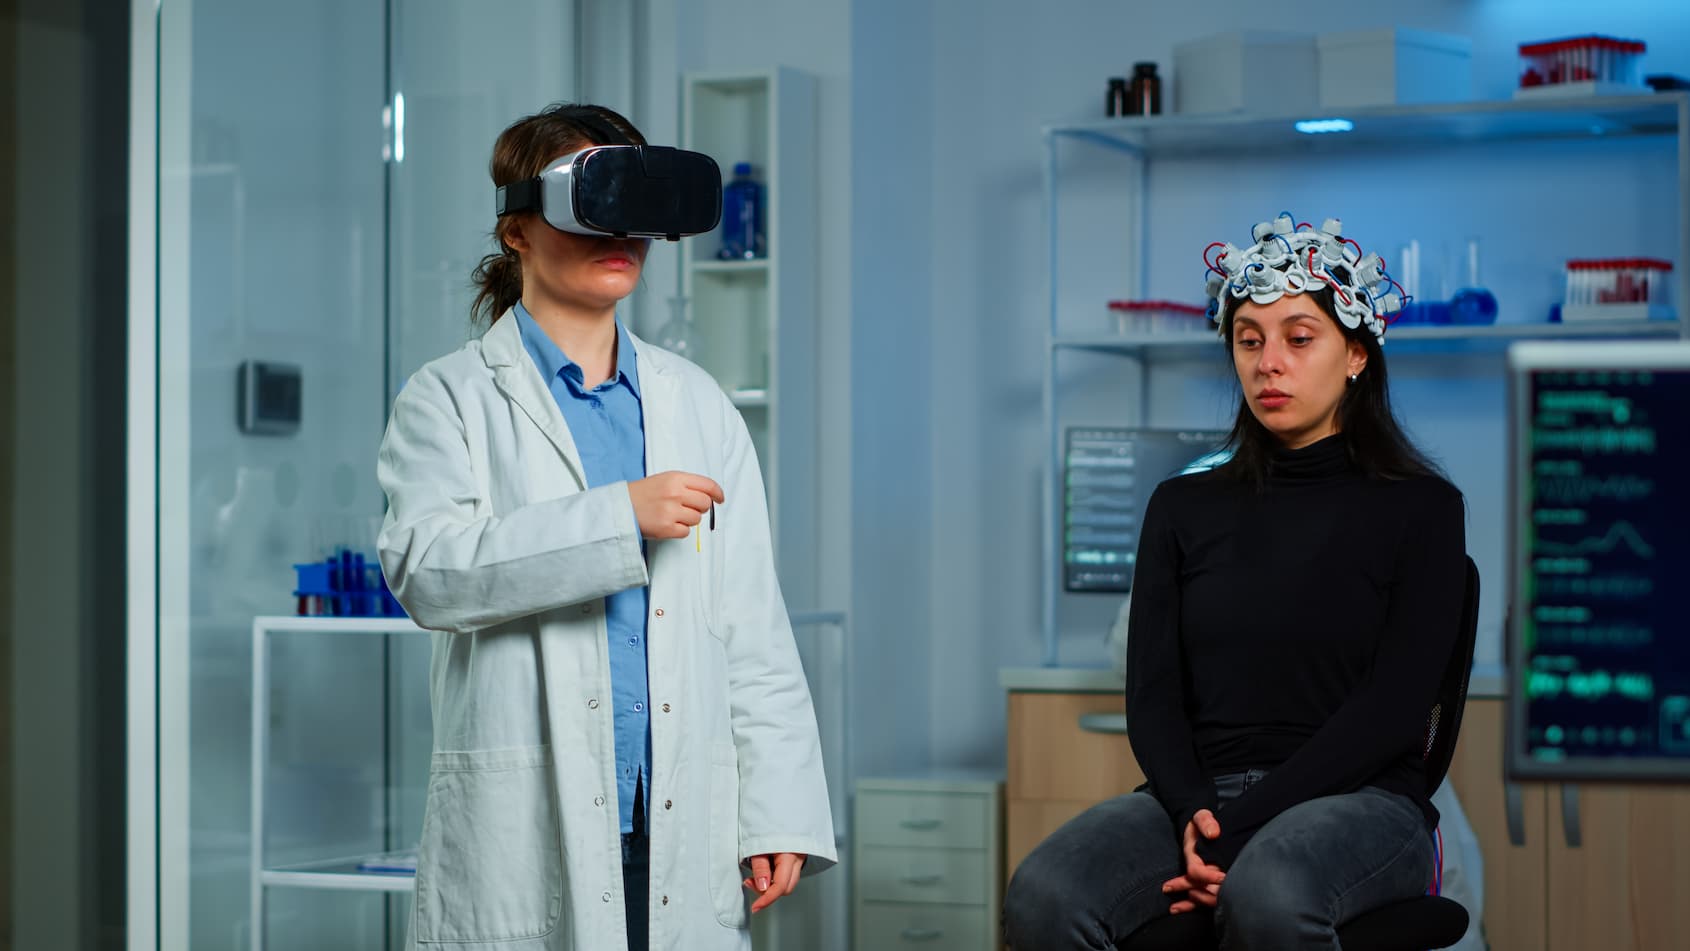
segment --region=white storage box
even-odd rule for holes
[[[1234,31],[1176,44],[1174,51],[1174,111],[1180,113],[1242,113],[1272,116],[1287,116],[1305,113],[1317,105],[1317,57],[1313,35],[1256,31]]]
[[[1322,109],[1365,106],[1466,101],[1472,99],[1471,38],[1398,27],[1356,32],[1321,34],[1317,40],[1319,67],[1319,105]]]

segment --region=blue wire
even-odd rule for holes
[[[1274,237],[1281,241],[1281,242],[1285,247],[1288,253],[1295,257],[1295,252],[1287,240],[1283,236],[1276,233]]]

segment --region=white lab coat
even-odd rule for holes
[[[390,506],[378,541],[383,569],[397,597],[419,624],[434,631],[431,681],[434,741],[411,927],[411,946],[456,951],[605,951],[626,945],[605,596],[649,582],[648,657],[653,770],[649,792],[651,949],[749,949],[748,900],[740,864],[755,854],[807,853],[806,878],[836,862],[834,840],[814,712],[774,571],[762,479],[744,422],[711,377],[684,359],[636,340],[649,474],[681,469],[711,477],[724,487],[714,529],[680,540],[649,541],[645,558],[626,482],[589,489],[564,418],[520,340],[516,319],[507,312],[481,339],[424,367],[407,382],[395,402],[377,467]]]

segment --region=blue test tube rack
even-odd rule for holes
[[[346,548],[339,548],[325,560],[295,565],[297,586],[293,593],[297,602],[297,615],[304,616],[381,617],[404,617],[406,613],[388,588],[379,565],[367,560],[363,554]]]

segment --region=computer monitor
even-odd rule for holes
[[[1230,456],[1220,448],[1228,435],[1218,431],[1077,426],[1065,430],[1063,505],[1063,581],[1065,591],[1129,592],[1138,543],[1138,531],[1151,493],[1164,478],[1214,467]]]
[[[1682,601],[1690,580],[1690,341],[1648,341],[1621,343],[1520,343],[1510,349],[1510,486],[1507,764],[1510,775],[1524,779],[1584,781],[1690,780],[1690,603]]]

